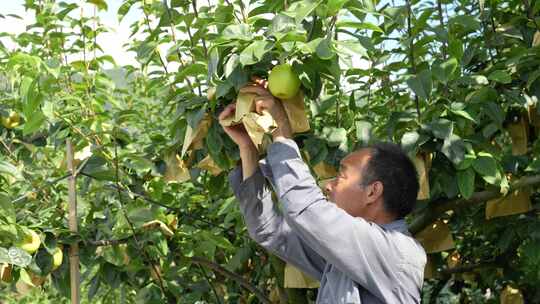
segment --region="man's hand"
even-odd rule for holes
[[[256,84],[246,86],[241,89],[241,92],[246,93],[252,93],[258,95],[255,99],[255,108],[257,113],[262,114],[263,110],[269,112],[276,122],[278,127],[272,133],[274,140],[278,140],[280,138],[292,138],[292,133],[289,121],[285,110],[280,100],[271,95],[271,93],[265,88],[266,82],[257,78],[254,80]]]
[[[231,126],[226,126],[222,124],[223,129],[228,135],[239,147],[239,149],[242,165],[243,180],[246,180],[256,172],[258,165],[258,154],[257,149],[253,143],[247,132],[242,124]],[[229,105],[220,113],[219,118],[220,122],[223,120],[235,115],[236,105],[235,103]]]
[[[226,126],[221,124],[226,134],[238,145],[240,149],[256,149],[248,134],[243,124],[241,124],[230,126]],[[220,113],[219,118],[220,124],[223,119],[224,120],[230,117],[234,117],[236,108],[236,103],[232,103],[225,107],[225,109]]]

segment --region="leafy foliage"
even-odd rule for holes
[[[53,301],[69,296],[69,272],[67,258],[55,272],[51,267],[52,252],[58,244],[68,245],[80,241],[84,301],[110,303],[119,297],[137,303],[187,302],[256,303],[262,300],[210,264],[238,274],[265,294],[279,294],[282,271],[267,253],[250,241],[227,181],[227,173],[239,159],[238,153],[215,120],[220,110],[235,99],[238,90],[254,76],[266,77],[269,70],[278,63],[290,63],[300,78],[312,130],[296,137],[314,167],[321,162],[335,166],[345,154],[380,139],[398,142],[414,157],[419,152],[431,155],[430,204],[421,203],[411,218],[442,217],[449,222],[463,265],[479,266],[466,272],[474,277],[473,281],[450,271],[444,260],[449,252],[433,254],[439,276],[425,281],[424,296],[426,303],[493,302],[508,283],[519,287],[528,303],[538,303],[539,251],[538,189],[533,183],[532,212],[486,220],[483,204],[456,204],[436,215],[443,202],[472,197],[480,191],[508,193],[512,183],[522,176],[539,174],[540,88],[540,52],[539,1],[411,1],[386,3],[369,0],[232,1],[123,1],[117,13],[120,21],[131,11],[140,11],[142,18],[131,25],[132,39],[126,48],[135,54],[139,65],[118,67],[95,38],[108,30],[97,18],[78,14],[88,6],[63,1],[25,1],[25,7],[37,17],[27,32],[17,35],[2,33],[17,45],[13,50],[0,44],[0,115],[6,118],[12,111],[20,115],[20,122],[0,126],[0,262],[14,263],[13,283],[0,285],[1,290],[13,290],[18,281],[29,283],[32,275],[51,277],[44,285]],[[79,174],[77,181],[79,234],[70,233],[67,223],[66,139],[74,143]],[[39,231],[43,244],[32,256],[17,248],[25,227]],[[518,144],[507,126],[526,119],[525,153],[515,155],[512,146]],[[216,175],[195,166],[209,154],[222,173]],[[109,9],[106,1],[92,1],[97,11]],[[204,123],[209,131],[196,138]],[[213,264],[197,263],[201,258]]]

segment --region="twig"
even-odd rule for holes
[[[169,17],[169,23],[171,31],[173,41],[179,58],[180,63],[182,64],[182,68],[185,68],[181,58],[181,55],[179,50],[177,46],[178,46],[176,38],[175,33],[174,25],[172,21],[172,15],[169,7],[166,0],[164,0],[163,3]],[[193,49],[195,46],[195,44],[192,36],[191,31],[189,24],[185,21],[186,27],[186,32],[188,36],[190,42],[191,50],[191,54],[192,62],[195,63],[195,57],[193,53]],[[197,87],[199,96],[202,96],[201,84],[198,78],[196,77],[195,76],[195,80],[197,83]],[[187,77],[186,75],[186,79],[188,79]]]
[[[235,9],[234,11],[234,6],[229,0],[225,0],[226,3],[233,8],[233,15],[239,23],[242,23],[242,21],[237,15]]]
[[[15,156],[8,145],[4,142],[2,138],[0,138],[0,142],[4,148],[8,153],[10,158],[11,158],[12,161],[16,162],[16,158]]]
[[[208,58],[208,52],[206,44],[204,37],[202,34],[200,40],[201,38],[202,45],[204,50],[205,58]],[[196,20],[197,19],[199,18],[197,6],[196,0],[192,0],[192,5],[194,12]]]
[[[116,245],[126,243],[132,238],[130,237],[125,237],[127,238],[117,239],[105,240],[87,241],[87,243],[97,247],[106,246]]]
[[[313,38],[315,25],[318,19],[318,16],[315,14],[313,17],[312,23],[308,34],[307,42],[311,41]]]
[[[171,36],[179,59],[179,63],[181,64],[182,69],[186,68],[186,66],[181,57],[181,54],[178,48],[178,44],[175,33],[174,25],[172,22],[172,15],[170,11],[170,9],[166,2],[166,0],[163,1],[166,10],[169,17],[169,23],[171,31]],[[186,21],[186,31],[189,37],[190,43],[192,48],[194,47],[194,43],[191,34],[189,26]],[[201,85],[199,80],[196,76],[195,79],[198,85],[198,88],[197,86],[199,96],[203,96],[202,95]],[[193,88],[189,79],[187,75],[185,78],[186,80],[190,85],[190,88],[193,92]],[[195,62],[195,59],[193,53],[191,53],[192,61]]]
[[[66,175],[59,177],[53,180],[46,183],[46,184],[39,188],[34,191],[28,192],[12,201],[13,204],[16,204],[23,201],[27,198],[28,198],[29,194],[33,193],[33,192],[37,194],[38,193],[55,184],[62,180],[66,179],[72,175],[70,174],[66,174]]]
[[[416,75],[417,73],[416,65],[415,61],[414,52],[414,38],[412,35],[412,26],[411,28],[412,20],[411,22],[412,10],[410,0],[406,0],[407,12],[408,10],[407,17],[407,30],[409,38],[409,54],[413,73]],[[418,120],[420,120],[421,115],[418,96],[415,93],[415,101],[416,109],[418,117]]]
[[[265,304],[271,304],[270,300],[260,290],[245,279],[241,276],[226,269],[220,265],[201,257],[191,257],[191,261],[194,263],[205,266],[237,282],[243,287],[254,294],[259,300],[261,302]]]
[[[120,190],[121,191],[129,194],[133,196],[144,200],[152,204],[165,208],[170,211],[172,211],[183,216],[199,221],[216,228],[220,229],[226,233],[230,236],[234,236],[234,234],[228,229],[206,220],[199,217],[196,217],[191,214],[187,213],[181,213],[181,209],[169,206],[158,201],[152,199],[144,194],[134,192],[130,190],[114,184],[107,183],[106,186],[110,187],[116,190]],[[97,180],[97,178],[87,173],[81,172],[81,175]]]
[[[535,18],[533,9],[530,5],[529,1],[527,0],[523,0],[523,1],[527,15],[527,16],[534,24],[538,32],[539,30],[540,32],[540,27]]]
[[[68,219],[69,228],[70,232],[76,234],[78,233],[77,217],[77,207],[76,184],[76,178],[74,164],[74,154],[71,139],[68,138],[66,143],[67,153],[67,166],[70,173],[68,181],[69,218]],[[70,245],[69,252],[70,286],[71,294],[71,304],[77,304],[80,302],[80,270],[79,245],[77,241]]]
[[[114,141],[114,150],[115,172],[115,179],[117,186],[117,193],[118,199],[122,207],[122,211],[125,218],[133,233],[133,237],[136,244],[139,250],[150,264],[157,277],[160,288],[164,297],[166,293],[164,285],[163,280],[157,268],[148,254],[141,245],[136,235],[136,231],[134,225],[131,221],[124,207],[125,207],[123,201],[120,189],[119,182],[119,171],[118,160],[117,143],[118,142]]]
[[[215,287],[210,280],[210,279],[207,274],[203,267],[199,264],[197,264],[198,267],[208,283],[211,287],[216,299],[217,303],[219,304],[223,303],[222,302],[219,297],[215,288]]]
[[[144,8],[142,8],[145,19],[145,22],[149,31],[151,35],[154,30],[151,28],[148,15]],[[164,69],[167,75],[169,74],[165,63],[158,52],[160,62]],[[179,58],[179,62],[182,68],[185,66],[183,60],[182,62],[181,54],[178,49],[177,50],[177,54]],[[186,76],[186,82],[190,90],[193,92],[193,86],[190,80]],[[174,87],[171,83],[171,88],[174,89]],[[174,38],[174,30],[172,34]],[[177,48],[177,46],[175,41],[175,47]]]
[[[442,7],[442,0],[437,0],[437,7],[441,29],[443,29],[445,28],[443,12]],[[443,41],[443,45],[442,49],[443,59],[446,60],[447,56],[447,46],[445,41]]]
[[[481,268],[496,267],[497,265],[495,262],[492,261],[488,262],[482,262],[474,264],[467,264],[465,265],[442,269],[439,274],[445,275],[449,275],[459,273],[463,273],[472,271]]]

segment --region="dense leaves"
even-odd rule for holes
[[[323,162],[334,167],[347,152],[383,139],[399,143],[414,157],[418,154],[429,155],[429,203],[421,204],[409,220],[443,217],[452,230],[461,265],[472,268],[464,274],[448,272],[448,251],[430,254],[438,274],[425,282],[423,298],[426,303],[495,302],[508,284],[520,289],[528,303],[538,303],[539,228],[537,183],[532,184],[530,212],[486,220],[482,200],[452,205],[453,200],[476,198],[477,192],[506,193],[520,177],[540,174],[540,105],[540,40],[539,1],[426,1],[380,2],[368,0],[290,1],[123,1],[117,12],[119,21],[135,12],[140,18],[131,25],[132,37],[126,48],[137,56],[138,66],[116,66],[105,45],[98,45],[95,37],[108,30],[96,16],[83,12],[111,9],[106,1],[89,1],[85,4],[27,0],[24,7],[37,18],[26,32],[16,35],[4,32],[16,45],[13,49],[0,44],[0,115],[4,118],[16,111],[21,120],[2,120],[0,136],[0,263],[13,264],[13,282],[0,285],[2,300],[10,298],[17,282],[33,283],[37,276],[50,278],[43,285],[52,299],[69,297],[69,274],[67,257],[59,268],[52,272],[51,253],[61,243],[66,257],[69,244],[80,242],[84,301],[154,303],[174,302],[257,303],[265,300],[245,288],[247,283],[277,302],[281,294],[302,304],[315,295],[282,290],[283,267],[248,238],[237,204],[227,184],[227,174],[238,160],[238,152],[216,122],[217,113],[227,104],[234,101],[239,89],[254,76],[267,77],[270,69],[278,63],[290,63],[300,79],[312,130],[295,137],[313,166]],[[72,139],[76,151],[79,234],[70,233],[67,224],[66,139]],[[38,231],[43,243],[32,256],[18,248],[26,227]],[[213,170],[198,164],[210,154]],[[45,296],[31,292],[38,302]]]

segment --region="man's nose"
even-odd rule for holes
[[[332,192],[333,189],[335,185],[335,178],[333,179],[331,179],[324,182],[324,185],[323,190],[325,193],[327,195]]]

